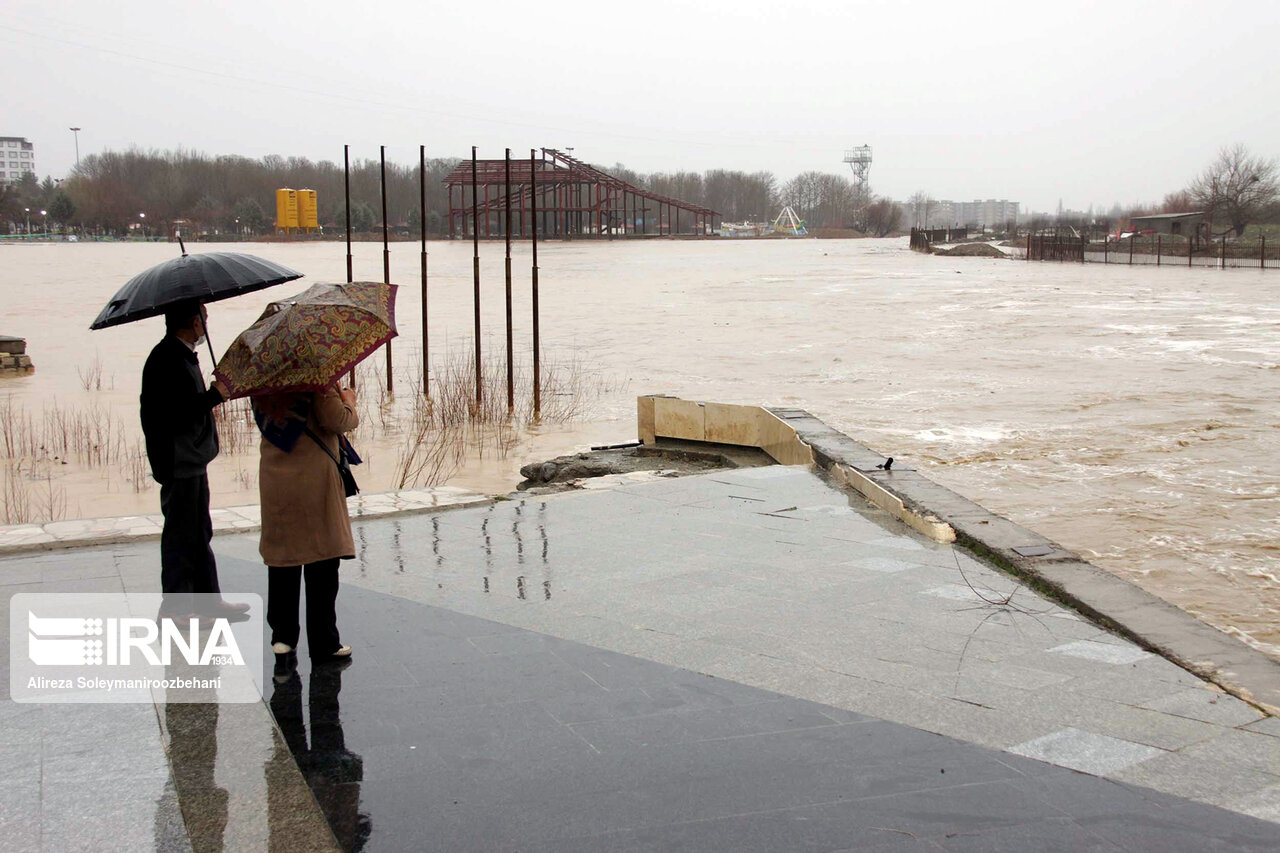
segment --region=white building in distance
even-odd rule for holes
[[[919,202],[908,201],[899,203],[903,209],[905,225],[923,228],[955,228],[959,227],[999,229],[1010,223],[1017,223],[1019,216],[1020,203],[994,199],[959,202],[948,200],[929,199]]]
[[[987,199],[968,202],[940,201],[936,203],[936,212],[930,211],[931,226],[936,227],[955,227],[959,226],[986,227],[998,227],[1018,220],[1020,203],[1006,200]]]
[[[34,145],[25,138],[17,137],[0,136],[0,183],[10,183],[18,181],[25,173],[36,174]]]

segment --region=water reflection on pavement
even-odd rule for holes
[[[308,706],[311,727],[309,743],[302,701],[303,686],[300,674],[295,670],[287,675],[276,677],[269,705],[283,733],[288,753],[278,747],[267,767],[268,784],[275,764],[292,760],[296,762],[344,852],[364,850],[372,830],[370,817],[360,812],[360,789],[363,778],[363,759],[346,748],[339,702],[343,672],[348,663],[316,666],[309,675]],[[269,815],[271,849],[288,849],[291,816],[288,802],[272,805]]]

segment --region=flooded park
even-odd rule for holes
[[[513,311],[518,400],[515,414],[453,433],[423,428],[421,303],[417,244],[392,244],[390,279],[400,287],[390,394],[382,352],[366,360],[359,382],[362,425],[354,440],[368,463],[356,471],[365,492],[442,482],[497,494],[514,490],[521,464],[596,445],[634,440],[636,394],[667,393],[693,399],[803,408],[887,456],[1058,542],[1274,656],[1280,656],[1280,580],[1275,570],[1280,528],[1280,460],[1274,452],[1280,384],[1280,305],[1272,275],[1255,270],[1124,267],[927,256],[908,251],[905,239],[841,240],[554,242],[539,247],[544,402],[542,421],[530,424],[531,318],[528,245],[515,246]],[[142,361],[164,330],[160,318],[90,333],[87,327],[107,299],[132,275],[177,253],[177,244],[63,244],[0,246],[8,301],[1,333],[25,338],[35,373],[0,379],[0,426],[4,431],[7,522],[154,513],[159,499],[141,456],[138,398]],[[429,377],[436,406],[468,394],[472,344],[472,248],[469,242],[431,242],[429,246]],[[190,249],[254,253],[305,272],[303,280],[210,306],[210,337],[218,353],[271,302],[346,273],[342,243],[192,245]],[[257,501],[257,437],[242,407],[227,406],[223,455],[209,468],[216,507]],[[505,337],[502,245],[481,245],[483,347],[489,405],[505,409]],[[382,279],[381,245],[356,243],[354,278]]]

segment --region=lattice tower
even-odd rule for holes
[[[869,144],[845,150],[843,162],[850,165],[856,182],[860,187],[865,188],[868,181],[869,171],[872,161],[872,150]]]

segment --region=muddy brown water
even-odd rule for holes
[[[1088,266],[920,256],[906,250],[904,240],[745,241],[552,243],[540,247],[543,343],[548,359],[575,363],[581,386],[591,389],[584,419],[523,432],[507,453],[472,454],[451,483],[496,493],[513,489],[520,464],[588,446],[634,438],[634,396],[657,392],[707,400],[802,407],[863,442],[992,509],[1025,524],[1276,657],[1280,651],[1280,271]],[[37,413],[51,404],[99,407],[136,436],[138,372],[162,325],[158,319],[90,334],[86,328],[106,299],[132,274],[173,254],[168,244],[0,245],[0,275],[6,304],[0,333],[24,336],[38,371],[31,377],[0,379],[0,396]],[[346,274],[342,243],[217,246],[266,256],[308,273],[295,284],[211,306],[210,332],[219,349],[258,315],[267,301]],[[432,242],[430,248],[431,357],[457,356],[472,346],[471,244]],[[136,492],[121,473],[70,464],[28,474],[35,489],[57,488],[67,517],[156,512],[155,487]],[[392,279],[400,283],[396,397],[403,409],[421,346],[418,246],[408,242],[392,246]],[[502,246],[482,245],[483,336],[487,351],[504,351]],[[256,449],[219,459],[212,471],[217,505],[256,501]],[[397,455],[393,409],[390,426],[369,442],[370,465],[358,471],[366,492],[390,487]],[[529,247],[515,247],[516,358],[527,361],[530,335]],[[356,278],[381,279],[381,245],[356,244]],[[104,388],[86,391],[80,377],[101,362]]]

